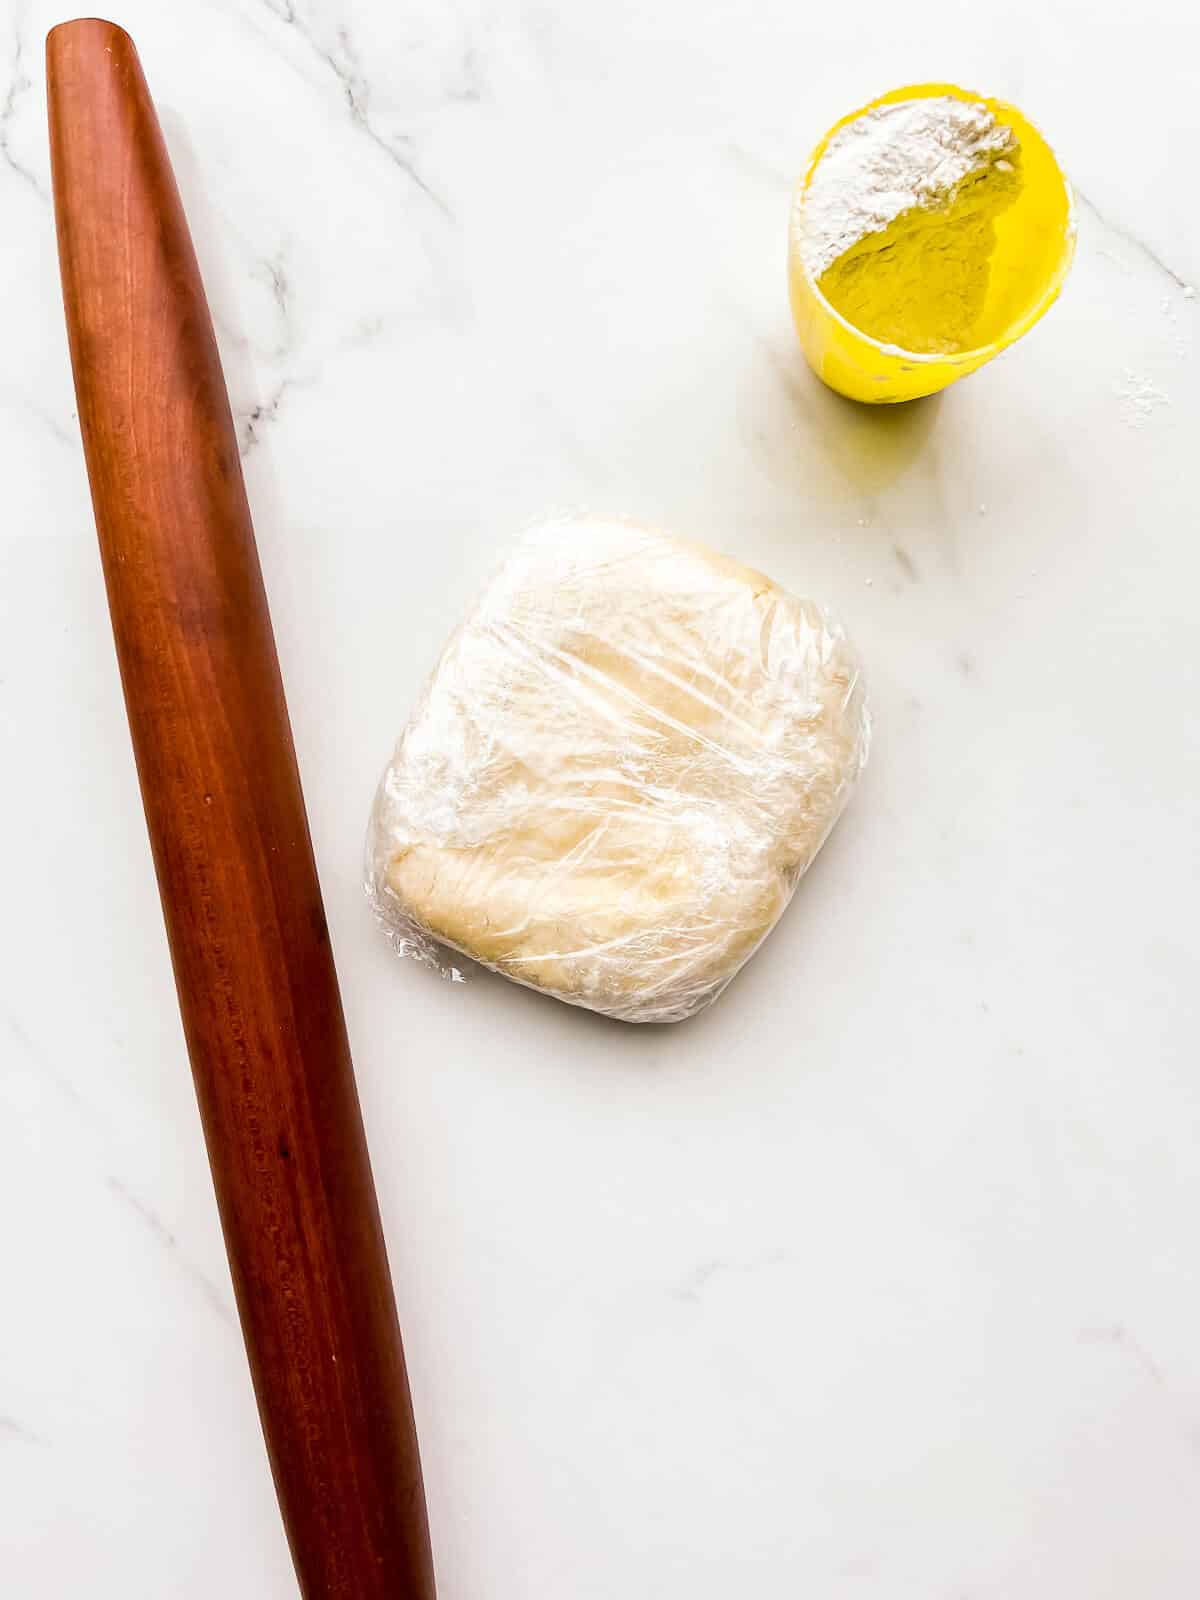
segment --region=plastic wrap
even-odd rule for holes
[[[815,604],[789,596],[764,576],[697,545],[624,521],[564,517],[527,532],[444,652],[380,782],[368,837],[367,887],[379,917],[402,950],[438,964],[446,946],[559,999],[629,1022],[670,1022],[690,1017],[714,999],[774,926],[841,811],[867,753],[868,723],[856,657],[839,630]]]

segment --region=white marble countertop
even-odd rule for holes
[[[1084,1600],[1193,1600],[1200,1589],[1200,1109],[1197,942],[1198,366],[1197,26],[1186,5],[840,6],[575,0],[220,0],[187,6],[128,0],[117,15],[134,33],[169,135],[217,319],[279,640],[406,1334],[443,1600]],[[179,1025],[116,673],[70,387],[48,194],[41,37],[60,14],[44,0],[0,0],[0,750],[0,1219],[0,1583],[6,1596],[271,1600],[296,1593],[254,1411]],[[358,886],[362,828],[375,781],[423,674],[505,541],[530,516],[568,504],[635,513],[712,542],[835,607],[866,655],[878,735],[862,790],[774,938],[710,1013],[675,1030],[607,1025],[485,976],[459,989],[396,961],[372,926]],[[1081,190],[1079,259],[1062,302],[1022,345],[963,385],[919,407],[869,413],[827,394],[806,371],[790,326],[782,271],[790,180],[825,125],[885,87],[945,75],[1017,100],[1052,138]]]

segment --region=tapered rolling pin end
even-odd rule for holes
[[[138,58],[136,49],[129,34],[117,24],[103,18],[85,17],[59,23],[50,29],[46,38],[47,69],[50,73],[71,53],[79,49],[107,51],[115,55],[122,53],[134,59]]]

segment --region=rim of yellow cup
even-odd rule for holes
[[[825,297],[798,246],[795,253],[803,278],[829,318],[887,357],[898,357],[917,365],[980,366],[1028,333],[1057,299],[1074,258],[1077,230],[1075,194],[1053,148],[1038,126],[1012,103],[946,82],[932,82],[906,86],[886,92],[840,118],[819,141],[794,192],[791,229],[814,171],[835,135],[844,127],[881,106],[916,99],[947,96],[985,105],[1000,122],[1012,117],[1033,132],[1048,153],[1063,187],[1066,206],[1063,246],[1054,268],[1037,300],[1007,326],[1002,335],[985,344],[950,353],[910,351],[901,346],[878,340],[842,315]]]

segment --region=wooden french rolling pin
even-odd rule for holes
[[[417,1444],[392,1288],[285,702],[230,411],[203,287],[162,135],[133,44],[118,26],[89,18],[54,28],[47,41],[48,100],[54,196],[66,317],[83,440],[124,693],[173,961],[178,997],[259,1411],[301,1592],[312,1600],[433,1600],[434,1584]]]

